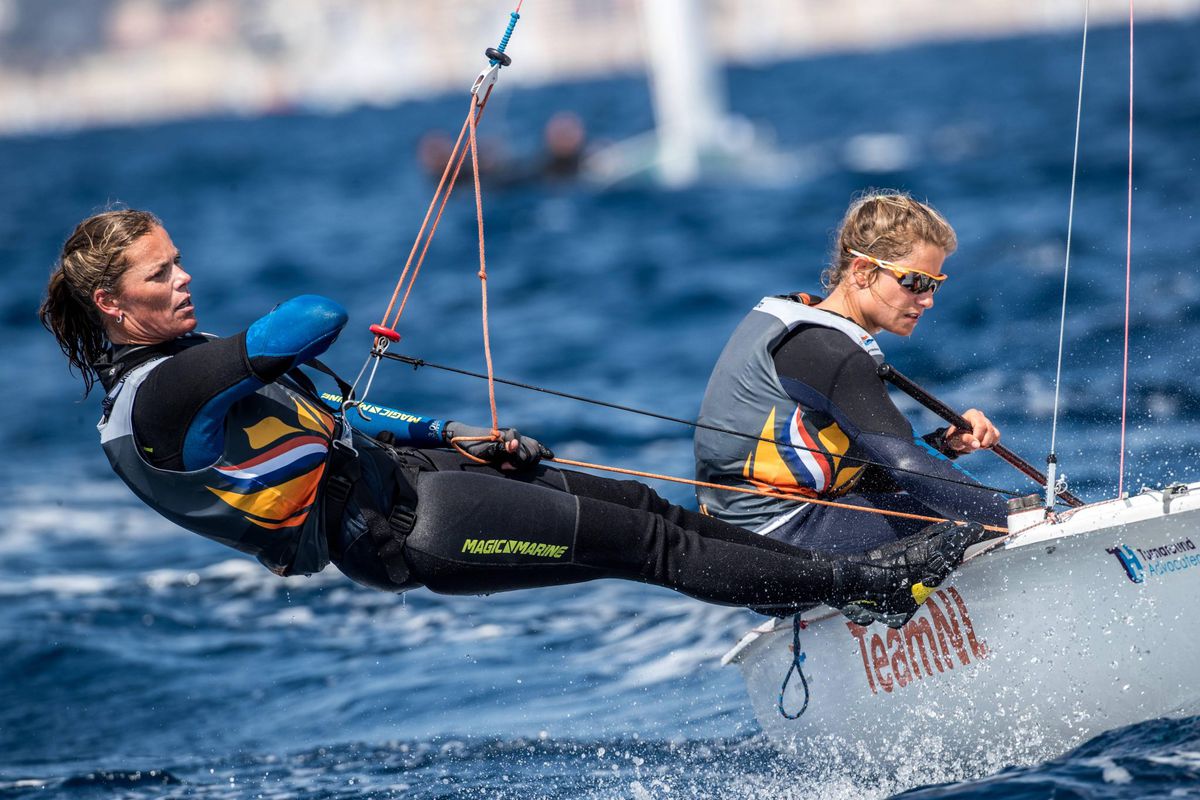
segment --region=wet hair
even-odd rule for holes
[[[148,211],[117,209],[94,215],[80,222],[64,244],[48,283],[46,296],[39,310],[40,321],[56,338],[71,367],[79,370],[84,381],[85,397],[99,377],[93,365],[107,350],[107,338],[102,318],[92,299],[97,288],[115,293],[118,282],[129,266],[125,256],[127,250],[137,240],[163,224]]]
[[[828,267],[822,272],[821,281],[825,288],[831,290],[842,281],[855,257],[847,251],[853,249],[882,260],[895,261],[910,255],[920,241],[943,249],[948,256],[957,248],[957,240],[954,230],[942,215],[930,205],[916,200],[905,192],[871,189],[857,196],[850,205],[837,232]]]

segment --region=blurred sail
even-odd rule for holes
[[[706,178],[732,178],[755,182],[784,180],[795,172],[795,159],[775,151],[770,134],[744,118],[728,113],[726,92],[708,35],[706,0],[642,0],[639,5],[646,51],[645,55],[655,117],[655,130],[623,141],[595,153],[586,164],[590,176],[602,184],[651,181],[672,188],[688,186]]]

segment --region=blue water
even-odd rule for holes
[[[9,413],[0,422],[0,502],[0,797],[457,797],[552,798],[881,797],[912,789],[911,797],[1200,797],[1198,720],[1153,721],[1098,737],[1071,754],[946,786],[814,781],[762,739],[738,674],[717,660],[757,618],[748,611],[711,607],[650,587],[610,582],[480,598],[381,595],[355,586],[331,570],[314,578],[280,579],[233,553],[174,528],[140,506],[110,473],[94,439],[98,397],[86,399],[33,314],[58,247],[76,220],[114,200],[157,211],[184,253],[203,329],[229,334],[288,295],[323,291],[349,307],[353,323],[328,360],[343,373],[356,371],[432,189],[412,157],[420,134],[460,123],[465,99],[457,96],[380,110],[191,122],[0,141],[0,257],[6,290],[0,297]],[[883,340],[892,362],[958,407],[985,407],[1015,450],[1039,462],[1048,448],[1078,65],[1078,33],[921,47],[731,70],[732,108],[773,129],[797,166],[775,186],[722,181],[675,193],[637,186],[603,192],[583,185],[515,186],[486,193],[493,347],[499,375],[692,418],[716,355],[739,318],[763,293],[815,288],[830,232],[853,192],[869,185],[901,187],[932,200],[956,225],[962,246],[947,268],[953,275],[912,341]],[[1200,23],[1194,20],[1139,29],[1128,456],[1127,488],[1198,478],[1200,250]],[[1117,491],[1125,264],[1126,32],[1092,31],[1058,449],[1073,489],[1089,500]],[[528,429],[563,455],[686,475],[692,470],[688,429],[511,389],[499,390],[501,421]],[[473,207],[466,194],[451,204],[403,325],[403,351],[477,370],[481,365]],[[652,113],[642,79],[616,79],[534,89],[502,87],[482,127],[495,147],[532,154],[545,118],[561,107],[578,111],[596,140],[625,138],[650,126]],[[385,364],[372,397],[450,418],[486,419],[486,394],[481,382]],[[983,481],[1024,489],[1023,478],[985,454],[968,464]],[[685,488],[664,486],[667,496],[688,502]],[[919,429],[934,421],[913,409]]]

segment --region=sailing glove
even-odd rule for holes
[[[960,564],[967,548],[992,536],[976,523],[941,522],[929,526],[916,535],[850,558],[840,560],[834,564],[834,595],[829,602],[854,622],[866,626],[878,620],[896,629],[908,622],[932,591]]]
[[[449,444],[454,444],[470,455],[502,469],[525,469],[533,467],[543,458],[553,458],[553,452],[532,437],[522,436],[516,428],[499,429],[500,439],[491,439],[491,429],[473,426],[451,420],[446,422],[443,431],[443,439]]]

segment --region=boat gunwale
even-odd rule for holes
[[[983,555],[1053,542],[1093,533],[1108,527],[1114,528],[1200,509],[1200,481],[1184,484],[1175,484],[1159,489],[1144,488],[1136,495],[1105,499],[1063,512],[1050,519],[1043,518],[1032,524],[1001,537],[983,542],[969,549],[960,568]],[[761,623],[749,631],[720,658],[720,666],[739,663],[760,639],[771,634],[791,631],[792,624],[789,618],[774,617]],[[802,614],[803,623],[809,625],[839,616],[841,612],[826,605],[822,605]],[[1009,521],[1022,516],[1030,516],[1045,509],[1034,509],[1011,517]],[[1179,485],[1187,488],[1167,496],[1168,490]],[[1118,514],[1122,519],[1112,521]]]

